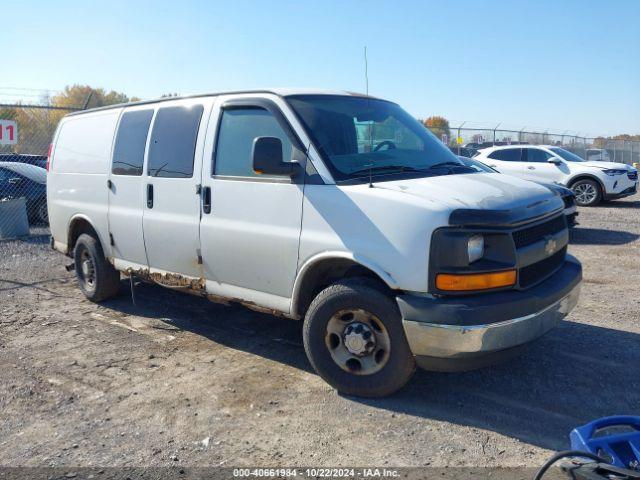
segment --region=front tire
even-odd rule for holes
[[[321,291],[311,304],[305,316],[303,332],[304,347],[312,366],[325,381],[342,393],[362,397],[382,397],[394,393],[406,384],[415,370],[415,361],[406,339],[398,307],[392,298],[366,278],[352,278],[339,281]]]
[[[76,242],[74,252],[75,273],[81,290],[86,297],[93,302],[99,302],[113,297],[118,293],[120,276],[119,272],[105,259],[102,248],[99,241],[93,236],[88,234],[81,234]]]
[[[575,195],[577,205],[582,206],[595,206],[602,200],[603,194],[601,187],[597,181],[588,179],[583,179],[577,181],[570,186]]]

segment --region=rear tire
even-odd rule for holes
[[[404,386],[412,376],[415,369],[415,361],[406,339],[398,308],[394,300],[385,292],[366,278],[351,278],[337,282],[321,291],[312,302],[305,316],[303,331],[304,347],[312,366],[325,381],[344,394],[363,397],[382,397],[392,394]]]
[[[113,268],[111,264],[106,261],[100,242],[93,236],[85,233],[80,235],[75,244],[74,253],[75,273],[81,290],[86,297],[93,302],[99,302],[113,297],[118,293],[120,276],[119,272]]]
[[[583,179],[577,181],[570,186],[575,195],[577,205],[582,206],[595,206],[602,200],[603,194],[601,187],[597,181],[588,179]]]

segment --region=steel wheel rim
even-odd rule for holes
[[[584,204],[592,203],[597,196],[597,191],[595,187],[591,184],[583,183],[575,186],[573,190],[576,196],[576,200]]]
[[[87,289],[92,290],[95,288],[95,266],[92,257],[86,249],[83,249],[80,256],[80,260],[79,271],[81,279]]]
[[[374,374],[381,370],[388,362],[390,355],[390,338],[387,330],[378,317],[362,309],[345,309],[337,312],[332,316],[327,324],[325,338],[325,343],[333,361],[343,370],[352,374],[365,376]]]

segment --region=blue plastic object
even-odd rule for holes
[[[612,416],[599,419],[580,427],[575,428],[570,434],[571,449],[590,452],[610,461],[612,465],[628,469],[638,469],[640,465],[640,416]],[[628,430],[623,433],[613,433],[609,435],[601,430],[619,426],[618,430]]]

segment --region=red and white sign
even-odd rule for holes
[[[18,135],[17,125],[16,121],[0,119],[0,145],[13,145],[17,143],[17,139]]]

